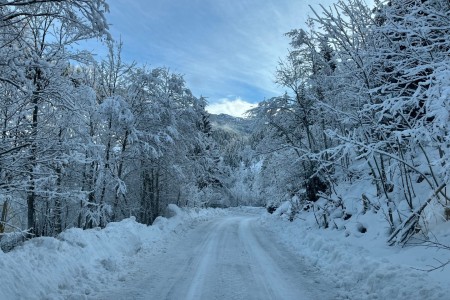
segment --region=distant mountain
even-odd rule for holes
[[[250,135],[253,130],[253,120],[248,119],[244,118],[234,117],[226,114],[222,114],[216,115],[211,113],[209,120],[210,120],[213,131],[217,129],[234,133],[240,135]]]

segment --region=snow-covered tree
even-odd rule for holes
[[[2,65],[0,79],[5,92],[10,94],[9,99],[15,103],[16,108],[3,106],[3,143],[2,148],[6,151],[2,157],[4,174],[10,186],[6,188],[5,194],[16,193],[14,199],[26,199],[27,215],[27,228],[34,234],[49,234],[61,231],[61,199],[62,195],[61,180],[65,151],[64,141],[65,131],[58,122],[67,112],[74,109],[74,98],[76,86],[68,74],[69,62],[84,58],[82,54],[68,51],[68,47],[77,41],[97,36],[108,36],[104,12],[108,9],[104,1],[5,1],[0,4],[2,28],[0,44],[2,49],[1,57]],[[12,189],[10,183],[21,187]],[[12,157],[20,154],[20,161]],[[13,166],[8,161],[14,162]]]

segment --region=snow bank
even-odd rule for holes
[[[449,251],[419,247],[400,248],[386,246],[386,228],[382,228],[383,220],[381,215],[369,212],[363,215],[355,216],[340,229],[319,229],[310,215],[304,214],[291,223],[279,214],[270,215],[266,213],[260,220],[268,229],[276,233],[282,241],[303,257],[306,261],[324,271],[329,277],[329,281],[335,283],[333,289],[341,291],[334,299],[403,299],[416,300],[449,299],[448,288],[450,284],[450,265],[443,270],[429,273],[417,269],[429,269],[430,265],[437,264],[436,259],[443,261],[450,259]],[[441,230],[441,241],[450,242],[450,221]],[[361,233],[361,226],[365,227],[367,232]],[[284,212],[289,208],[283,207]],[[448,234],[446,240],[444,234]]]
[[[101,286],[114,279],[122,280],[126,273],[126,263],[138,253],[143,252],[154,252],[162,248],[165,241],[193,226],[196,222],[208,220],[215,216],[226,214],[224,210],[212,209],[185,210],[171,204],[168,208],[172,215],[169,219],[161,217],[156,218],[153,226],[147,226],[136,222],[134,216],[119,222],[110,223],[105,229],[82,230],[74,227],[62,233],[56,238],[46,237],[35,238],[24,243],[24,245],[9,253],[0,252],[0,299],[86,299]]]

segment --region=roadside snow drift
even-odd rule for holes
[[[78,228],[72,228],[60,234],[57,238],[45,237],[36,238],[28,241],[22,246],[9,253],[0,252],[0,299],[64,299],[68,296],[73,299],[86,298],[100,286],[115,280],[122,280],[126,273],[126,268],[121,268],[140,251],[157,251],[164,246],[165,241],[181,233],[198,221],[209,219],[220,214],[224,214],[223,210],[212,209],[192,210],[183,210],[174,205],[169,205],[169,209],[174,216],[168,219],[159,216],[155,221],[153,226],[147,226],[136,222],[134,216],[119,222],[110,223],[103,229],[82,230]]]
[[[440,261],[447,261],[450,256],[449,251],[442,250],[426,247],[389,247],[386,242],[386,229],[381,226],[384,220],[378,220],[383,216],[370,213],[353,217],[345,225],[342,229],[328,229],[318,228],[311,214],[300,214],[293,222],[289,221],[290,206],[285,202],[273,215],[267,213],[261,218],[261,222],[269,229],[278,235],[283,243],[287,244],[310,264],[318,268],[335,283],[329,289],[337,291],[334,299],[353,299],[364,300],[368,299],[413,300],[427,300],[450,299],[449,291],[450,283],[450,265],[443,269],[431,272],[422,271],[429,269]],[[450,243],[450,223],[446,223],[440,230],[435,229],[435,233],[442,233],[439,237],[442,242]],[[361,226],[366,229],[362,234]]]

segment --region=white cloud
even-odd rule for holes
[[[285,90],[274,83],[274,76],[279,60],[286,56],[290,39],[283,34],[295,28],[304,27],[307,16],[311,12],[307,4],[313,4],[316,9],[319,2],[326,7],[336,0],[305,0],[301,1],[283,0],[251,0],[227,1],[196,0],[192,1],[176,0],[169,1],[159,0],[152,1],[144,0],[114,0],[110,5],[111,12],[108,16],[112,33],[118,40],[120,36],[124,43],[124,52],[122,57],[129,62],[148,63],[150,67],[167,66],[173,71],[184,75],[188,86],[196,96],[203,95],[213,103],[228,94],[239,95],[249,101],[254,102],[282,94]]]
[[[218,102],[208,105],[206,108],[207,111],[212,114],[226,114],[237,117],[245,117],[245,112],[257,106],[257,104],[250,103],[240,98],[232,99],[226,98],[222,98]]]

